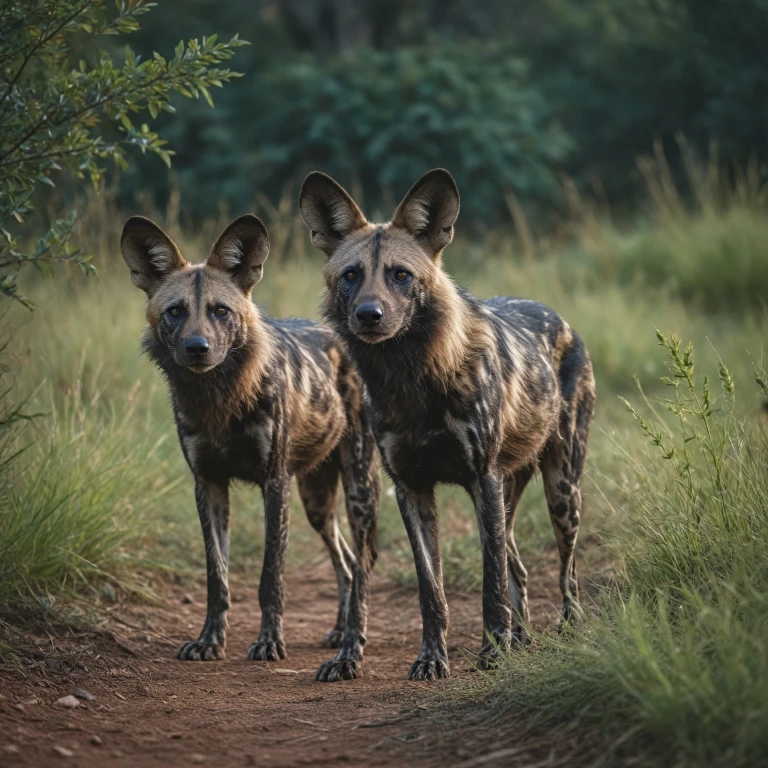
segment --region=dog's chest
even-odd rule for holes
[[[387,468],[398,481],[415,491],[426,491],[438,483],[458,484],[467,487],[472,485],[478,459],[477,444],[471,437],[472,430],[469,424],[448,415],[436,422],[433,418],[429,423],[423,423],[416,419],[399,427],[377,431],[377,441]]]
[[[248,482],[262,484],[267,477],[273,453],[274,422],[270,416],[234,421],[224,432],[211,434],[204,431],[181,436],[182,445],[189,463],[195,473],[202,476],[215,476],[239,479]]]

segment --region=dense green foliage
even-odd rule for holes
[[[767,0],[702,3],[689,0],[562,0],[456,3],[365,1],[351,5],[331,0],[264,0],[255,14],[240,3],[164,0],[137,38],[138,49],[162,46],[168,25],[181,25],[192,36],[215,23],[224,30],[241,32],[255,43],[242,62],[247,75],[227,90],[212,113],[180,107],[179,119],[168,124],[166,133],[180,153],[174,167],[189,212],[211,216],[222,198],[236,211],[247,209],[264,194],[275,201],[296,190],[307,168],[319,168],[360,189],[369,207],[388,215],[392,204],[425,169],[444,164],[459,178],[464,212],[490,223],[510,221],[503,194],[514,190],[526,210],[550,211],[563,203],[553,179],[565,171],[582,189],[594,186],[617,206],[635,197],[639,175],[635,158],[652,153],[655,140],[664,151],[677,178],[683,178],[684,161],[676,139],[682,133],[700,156],[708,155],[711,141],[719,146],[719,162],[728,170],[768,156],[768,65],[764,42],[768,35]],[[124,181],[123,200],[150,186],[163,202],[170,182],[160,167],[141,164],[139,174]]]
[[[754,155],[764,158],[768,152],[768,68],[764,42],[768,33],[768,1],[760,0],[703,3],[692,0],[601,0],[585,3],[574,0],[547,0],[538,33],[521,42],[539,77],[537,83],[557,106],[558,114],[578,145],[569,162],[569,170],[577,179],[597,178],[613,199],[631,189],[635,156],[648,153],[656,139],[677,159],[675,137],[682,133],[701,153],[713,141],[719,144],[722,161],[744,165]]]
[[[528,201],[552,199],[559,183],[553,169],[567,156],[569,140],[553,120],[546,100],[531,86],[528,68],[502,45],[471,43],[460,47],[434,46],[388,52],[354,51],[320,66],[311,58],[267,72],[254,86],[263,95],[250,126],[260,140],[253,159],[255,188],[279,189],[286,179],[296,178],[314,168],[329,168],[340,177],[358,182],[366,199],[381,202],[383,191],[390,191],[393,199],[426,168],[449,166],[464,194],[462,209],[466,217],[494,222],[506,207],[505,192],[513,190]]]
[[[155,130],[137,119],[147,113],[153,119],[162,111],[172,111],[171,95],[178,93],[193,99],[202,94],[211,104],[209,90],[231,79],[234,73],[219,67],[242,44],[235,37],[228,43],[217,43],[215,36],[178,44],[171,59],[156,54],[143,60],[126,47],[120,64],[97,44],[107,37],[137,31],[139,18],[152,6],[141,0],[118,1],[113,12],[103,0],[8,0],[0,9],[0,234],[0,293],[30,304],[18,290],[17,275],[22,268],[30,265],[47,272],[56,261],[73,261],[87,271],[89,261],[73,247],[71,237],[76,225],[74,212],[57,222],[32,245],[30,231],[22,226],[33,209],[33,196],[42,187],[84,178],[99,187],[108,160],[118,168],[128,168],[126,149],[158,155],[169,165],[171,152]]]

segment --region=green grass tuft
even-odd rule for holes
[[[71,393],[61,409],[52,404],[47,415],[37,417],[28,428],[15,435],[12,449],[19,451],[8,471],[0,517],[0,605],[10,607],[34,603],[47,611],[58,596],[72,596],[96,578],[109,577],[135,586],[128,569],[152,561],[146,543],[152,540],[153,521],[147,513],[151,505],[159,503],[174,489],[175,483],[167,481],[165,466],[158,453],[166,438],[125,441],[140,392],[136,389],[123,411],[101,416],[93,402],[83,403],[78,393]]]

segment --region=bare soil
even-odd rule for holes
[[[180,662],[173,657],[177,645],[196,636],[206,611],[204,582],[190,590],[167,582],[158,588],[162,601],[154,605],[125,599],[110,608],[107,629],[100,635],[43,630],[29,638],[31,652],[22,671],[0,666],[0,766],[217,766],[298,766],[305,765],[400,766],[552,766],[581,764],[585,755],[578,744],[559,740],[556,732],[520,735],[515,712],[490,721],[484,705],[460,709],[441,705],[437,692],[475,673],[465,649],[478,650],[481,638],[481,595],[449,596],[452,680],[433,683],[407,682],[406,675],[420,648],[421,622],[417,594],[395,588],[379,568],[373,578],[370,623],[363,678],[353,681],[322,685],[314,681],[315,670],[334,653],[319,646],[335,617],[336,587],[330,567],[326,563],[287,573],[285,627],[288,658],[276,664],[245,661],[245,651],[258,634],[260,618],[256,584],[235,579],[226,660],[215,662]],[[541,627],[554,620],[559,602],[554,553],[544,556],[532,576],[531,606],[533,623]],[[54,702],[77,687],[90,691],[94,698],[71,710],[55,708]]]

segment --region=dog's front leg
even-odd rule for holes
[[[286,655],[282,624],[284,601],[283,581],[288,537],[291,476],[285,472],[267,480],[263,487],[265,518],[265,534],[263,567],[259,589],[259,599],[262,615],[260,637],[248,649],[248,659],[262,661],[284,659]]]
[[[483,613],[484,643],[480,652],[480,665],[487,668],[495,665],[500,655],[509,649],[512,639],[511,628],[512,608],[508,587],[507,553],[505,535],[505,512],[503,498],[503,485],[495,475],[487,474],[480,479],[473,491],[474,500],[481,542],[483,561]]]
[[[205,544],[207,571],[207,614],[205,623],[198,640],[185,643],[178,649],[177,658],[184,660],[204,661],[224,658],[225,644],[227,624],[226,613],[230,606],[228,582],[229,534],[229,502],[228,481],[211,481],[196,477],[195,496]]]
[[[413,551],[418,583],[420,605],[423,622],[422,650],[409,670],[408,678],[412,680],[433,680],[449,676],[447,649],[448,607],[444,596],[439,540],[439,525],[433,489],[423,493],[417,493],[398,485],[396,492],[399,507]]]

